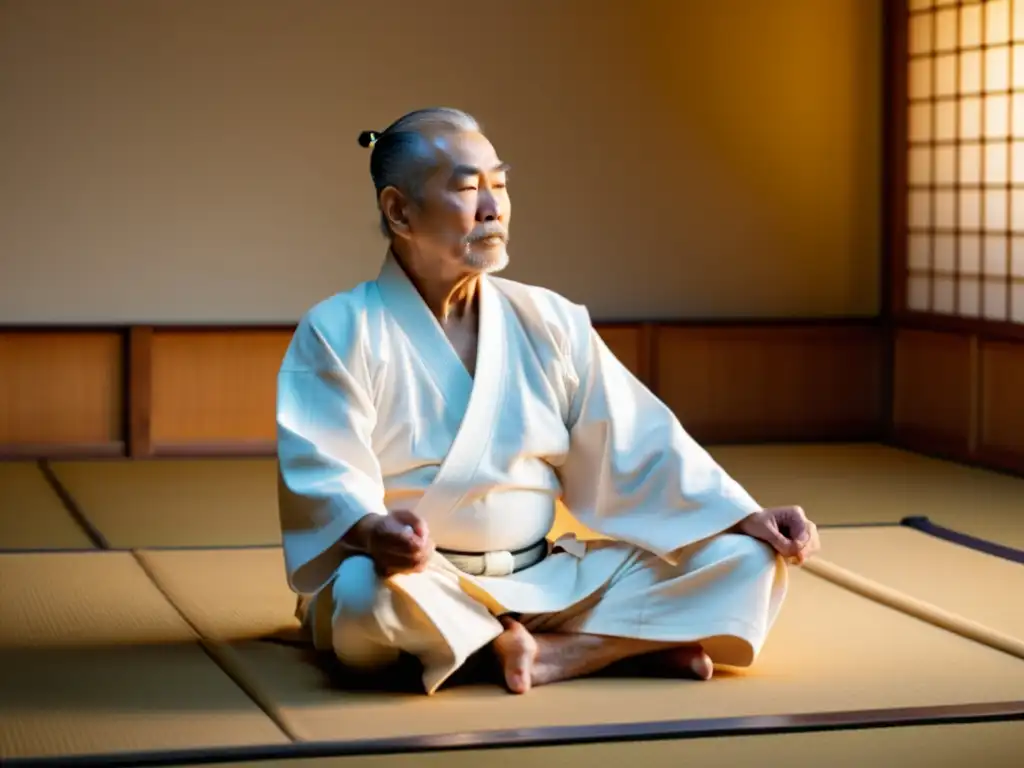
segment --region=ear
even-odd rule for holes
[[[380,209],[388,221],[395,236],[406,237],[410,236],[409,205],[407,199],[396,187],[387,187],[381,192],[379,200]]]

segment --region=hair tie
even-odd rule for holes
[[[359,144],[365,148],[372,148],[380,137],[380,133],[373,131],[363,131],[359,136]]]

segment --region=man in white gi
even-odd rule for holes
[[[800,563],[819,548],[816,528],[798,507],[763,509],[694,442],[671,412],[613,356],[593,328],[586,309],[552,292],[494,276],[507,265],[510,212],[507,168],[472,117],[451,109],[427,109],[406,115],[380,133],[363,133],[388,249],[378,278],[318,303],[301,319],[280,369],[277,405],[280,511],[288,584],[299,596],[298,614],[316,646],[361,667],[384,666],[405,652],[422,660],[424,689],[431,695],[475,652],[492,647],[512,692],[591,673],[630,657],[670,674],[710,678],[714,664],[750,666],[765,641],[786,592],[787,561]],[[571,536],[548,542],[559,499],[581,524],[605,538],[586,542]]]

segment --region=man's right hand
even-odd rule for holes
[[[353,531],[359,546],[373,559],[379,573],[385,578],[395,574],[423,571],[434,550],[426,524],[410,511],[396,510],[384,516],[370,514],[358,523]]]

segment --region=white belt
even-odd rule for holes
[[[454,567],[468,575],[477,576],[507,576],[537,564],[548,555],[549,545],[546,539],[532,546],[513,552],[505,550],[475,554],[442,550],[438,550]]]

